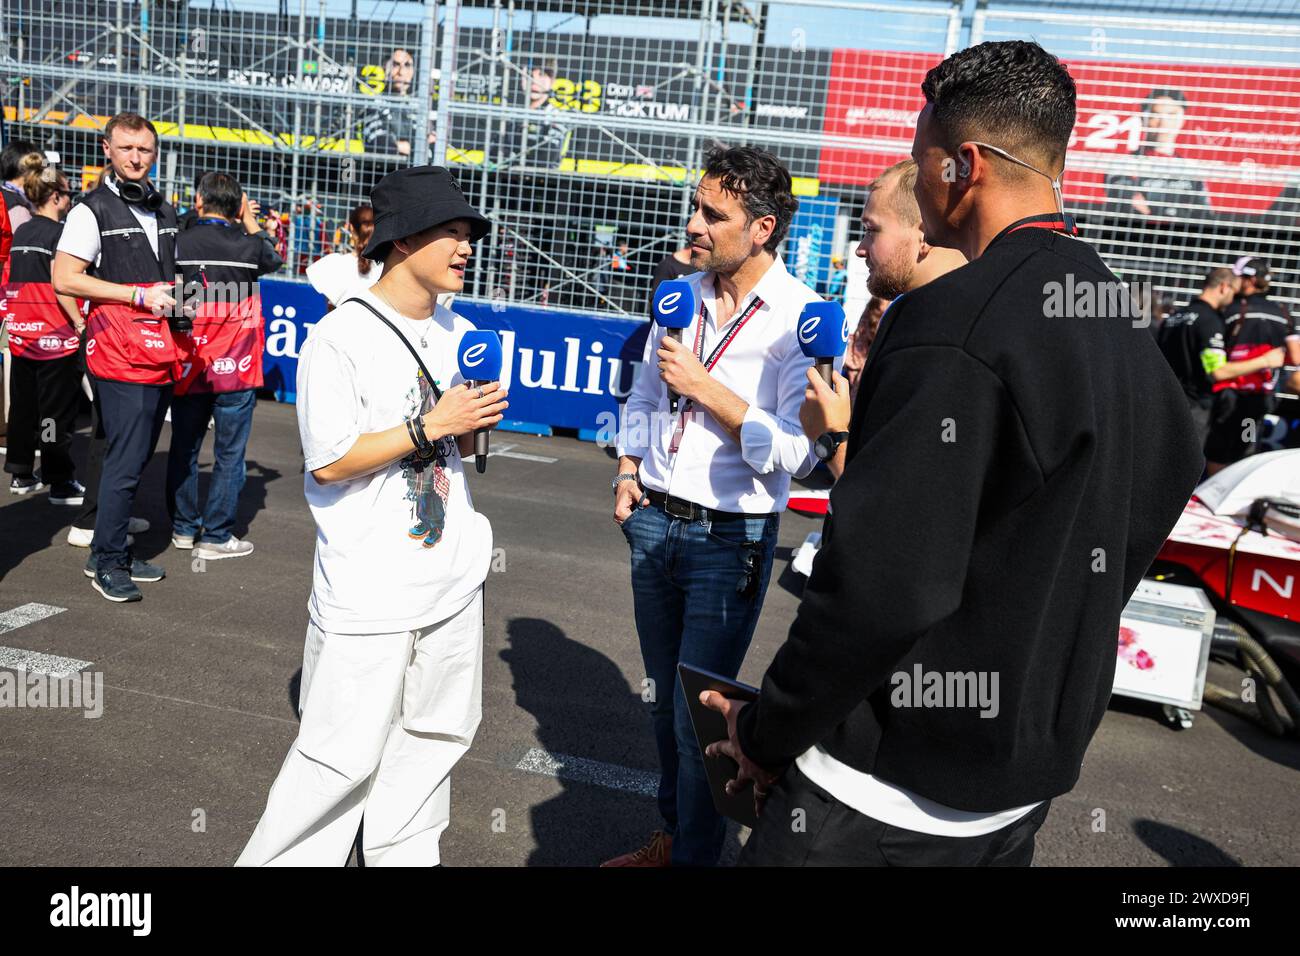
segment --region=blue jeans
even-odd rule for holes
[[[167,501],[174,535],[195,536],[202,532],[198,542],[220,544],[231,538],[239,496],[245,482],[245,452],[256,402],[255,391],[251,389],[224,393],[194,393],[174,397],[172,405],[172,438],[167,471]],[[198,501],[198,457],[210,416],[214,423],[214,465],[205,506],[201,514]]]
[[[631,549],[631,575],[636,625],[647,676],[653,683],[652,721],[660,763],[659,809],[672,836],[672,865],[716,865],[725,839],[725,821],[714,809],[703,762],[676,671],[680,661],[729,677],[736,677],[754,632],[770,578],[779,524],[777,515],[714,521],[675,519],[653,504],[635,510],[621,525]],[[738,592],[750,550],[756,555],[756,584],[749,598]]]

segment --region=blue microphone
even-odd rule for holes
[[[844,354],[848,336],[848,326],[843,307],[836,301],[814,301],[804,306],[797,323],[797,334],[803,354],[814,359],[815,366],[825,382],[831,386],[834,360]]]
[[[503,360],[501,344],[498,333],[491,330],[472,330],[463,334],[458,349],[458,359],[461,375],[471,387],[480,386],[500,379]],[[474,435],[475,470],[481,474],[485,472],[489,443],[489,433],[487,429],[477,429]]]
[[[680,343],[682,339],[682,329],[688,327],[695,316],[698,306],[694,287],[687,281],[678,279],[662,281],[655,291],[652,306],[653,317],[658,325],[666,330],[667,336]],[[678,411],[679,396],[669,388],[670,411],[674,414]]]

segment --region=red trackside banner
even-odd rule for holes
[[[1214,212],[1267,212],[1285,188],[1284,178],[1272,171],[1300,170],[1300,69],[1271,66],[1210,66],[1086,60],[1065,62],[1078,86],[1078,113],[1064,180],[1067,199],[1075,203],[1094,204],[1116,199],[1106,177],[1150,174],[1186,184],[1179,191],[1198,195]],[[942,59],[939,54],[842,50],[833,51],[824,133],[862,140],[889,140],[875,149],[826,148],[821,151],[819,175],[823,182],[863,185],[909,152],[916,116],[925,103],[919,86],[928,70]],[[1108,167],[1128,165],[1113,172]]]

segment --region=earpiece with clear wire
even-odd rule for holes
[[[1063,201],[1062,182],[1064,172],[1064,167],[1059,175],[1055,177],[1031,164],[1016,157],[1001,148],[985,143],[977,141],[971,141],[974,145],[991,150],[1009,161],[1031,170],[1048,179],[1051,183],[1057,207],[1063,219],[1067,219]]]

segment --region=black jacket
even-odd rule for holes
[[[954,808],[970,811],[1000,811],[1069,792],[1111,693],[1120,613],[1182,510],[1202,471],[1201,452],[1182,390],[1149,333],[1126,318],[1047,318],[1044,300],[1052,282],[1117,282],[1088,244],[1043,229],[1025,228],[996,239],[979,259],[907,295],[889,311],[863,374],[847,447],[847,468],[831,494],[832,516],[790,635],[766,672],[760,700],[740,715],[741,746],[755,762],[776,770],[819,742],[839,761]],[[978,707],[901,707],[891,702],[897,674],[911,674],[918,663],[925,672],[998,675],[997,715],[983,718]]]
[[[245,283],[249,285],[247,293],[252,294],[251,284],[261,276],[279,270],[283,264],[268,234],[260,230],[254,234],[247,234],[242,225],[215,218],[196,218],[178,237],[176,245],[176,264],[185,282],[187,296],[198,294],[195,287],[208,288],[215,284]]]

